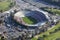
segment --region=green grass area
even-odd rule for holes
[[[45,32],[40,34],[39,37],[43,37],[43,35],[47,35],[47,37],[44,37],[44,40],[56,40],[56,38],[60,38],[60,31],[55,32],[57,33],[49,34],[49,32],[53,32],[54,30],[59,28],[60,27],[60,23],[58,24],[53,28]],[[38,39],[34,37],[33,39],[32,37],[32,40],[36,40]]]
[[[60,16],[60,10],[59,9],[49,8],[41,8],[44,10],[51,13],[55,14],[59,14]]]
[[[55,33],[47,36],[47,37],[43,39],[47,40],[56,40],[56,38],[60,38],[60,31],[59,31]]]
[[[4,11],[8,9],[10,4],[9,2],[0,2],[0,10],[3,10]]]
[[[33,24],[37,23],[37,20],[29,16],[30,17],[23,17],[23,21],[28,24]]]
[[[55,14],[59,14],[60,16],[60,10],[56,9],[45,9]]]
[[[0,10],[5,11],[9,9],[10,9],[11,3],[13,5],[11,1],[12,0],[8,0],[0,2]]]

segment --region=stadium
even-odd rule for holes
[[[45,14],[41,12],[34,10],[36,11],[32,11],[28,10],[29,11],[26,10],[24,11],[20,11],[14,14],[14,20],[15,20],[20,24],[27,26],[40,26],[45,24],[47,22],[45,21],[49,21],[48,20]]]

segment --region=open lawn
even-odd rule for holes
[[[50,13],[57,14],[59,14],[60,16],[60,10],[59,9],[51,8],[41,8],[44,10]]]
[[[0,2],[0,10],[6,11],[5,10],[9,9],[9,7],[10,3],[8,2]]]
[[[37,20],[33,19],[35,18],[29,17],[23,17],[23,21],[28,24],[33,24],[37,23]]]
[[[3,0],[5,1],[1,1],[0,4],[0,11],[3,10],[1,11],[5,11],[9,9],[13,6],[14,2],[11,2],[11,0]]]
[[[55,14],[59,14],[60,16],[60,10],[56,9],[45,9]]]
[[[44,37],[44,40],[57,40],[55,39],[60,38],[60,30],[54,33],[50,34],[48,33],[51,32],[55,31],[56,28],[57,30],[60,26],[60,23],[56,25],[56,26],[49,30],[45,32],[40,34],[39,37],[43,37],[43,35],[47,35],[47,37]],[[39,39],[35,37],[33,38],[32,39],[32,40],[36,40]]]

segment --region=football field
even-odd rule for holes
[[[37,23],[37,20],[31,17],[23,17],[23,21],[28,24],[33,24]]]

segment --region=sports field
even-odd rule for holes
[[[60,23],[55,26],[55,27],[43,33],[40,34],[40,35],[37,35],[37,37],[39,36],[39,37],[42,37],[44,40],[57,40],[58,38],[60,38],[60,30],[58,31],[56,29],[60,28]],[[32,40],[37,40],[38,38],[36,38],[36,37],[32,38]],[[53,32],[51,35],[49,32]],[[44,38],[43,35],[47,35]],[[55,32],[55,31],[57,31]],[[60,40],[60,39],[59,40]]]
[[[23,17],[23,21],[28,24],[33,24],[37,23],[37,20],[31,17]]]

